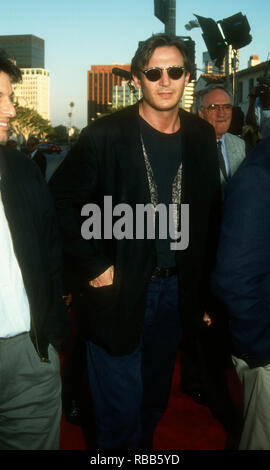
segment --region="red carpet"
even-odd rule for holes
[[[179,387],[180,378],[179,361],[177,359],[173,380],[170,398],[167,410],[160,422],[156,430],[154,441],[154,449],[159,450],[222,450],[225,446],[225,432],[223,426],[212,415],[209,409],[196,403],[192,398],[180,392]],[[61,450],[87,450],[91,449],[91,444],[88,437],[87,442],[81,427],[69,424],[63,416],[61,430]],[[236,389],[238,385],[232,373],[230,379],[230,388],[234,397],[235,403],[239,398],[239,390]]]

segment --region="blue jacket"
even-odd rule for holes
[[[229,317],[229,323],[235,355],[242,358],[252,367],[261,366],[270,363],[270,137],[259,144],[241,165],[227,186],[223,210],[223,216],[216,265],[212,278],[213,291],[226,307]]]

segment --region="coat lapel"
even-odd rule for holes
[[[243,159],[243,149],[241,145],[241,142],[238,142],[238,140],[233,138],[228,132],[226,135],[225,133],[225,143],[229,164],[231,176],[233,175],[239,166]],[[244,143],[243,146],[244,148]]]

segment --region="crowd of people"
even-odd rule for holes
[[[98,119],[82,130],[78,140],[47,185],[44,178],[46,163],[38,152],[35,136],[27,142],[28,155],[23,155],[10,145],[0,145],[0,238],[1,248],[0,293],[0,375],[2,379],[0,398],[0,450],[59,449],[60,420],[62,407],[59,355],[62,346],[71,333],[71,318],[65,300],[69,297],[78,328],[78,337],[72,356],[63,369],[71,381],[73,418],[79,417],[76,397],[79,373],[86,367],[97,433],[97,449],[101,452],[152,450],[155,428],[167,406],[177,353],[181,346],[182,391],[208,406],[225,427],[231,438],[231,449],[270,449],[270,432],[267,402],[270,391],[270,267],[269,231],[270,166],[269,159],[270,139],[267,135],[268,98],[269,88],[255,90],[256,100],[251,99],[248,119],[257,136],[256,140],[245,139],[245,133],[233,130],[233,99],[229,90],[221,84],[208,85],[197,98],[197,114],[188,113],[178,106],[190,78],[191,65],[185,45],[178,38],[159,33],[140,43],[131,63],[131,74],[137,88],[141,88],[143,97],[138,103]],[[7,143],[9,120],[16,115],[12,101],[12,84],[20,79],[20,70],[1,52],[0,57],[0,142]],[[235,367],[243,388],[244,398],[243,414],[239,417],[229,393],[226,377],[228,367]]]

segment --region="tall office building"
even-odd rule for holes
[[[25,107],[36,110],[44,119],[50,120],[49,96],[50,88],[50,79],[49,72],[42,68],[21,68],[22,76],[22,80],[20,83],[14,84],[13,88],[14,92],[15,99],[21,107]]]
[[[175,35],[176,29],[176,0],[154,0],[154,7],[155,15],[160,21],[164,23],[165,27],[165,33],[171,35]]]
[[[193,110],[194,96],[195,80],[193,80],[185,87],[183,95],[180,101],[180,107],[184,109],[189,112]]]
[[[123,78],[112,73],[112,68],[117,68],[122,69],[126,71],[130,71],[130,65],[128,64],[122,65],[114,64],[112,65],[92,65],[90,71],[88,71],[88,76],[87,80],[88,84],[88,123],[93,119],[94,119],[100,114],[104,113],[106,110],[108,105],[111,106],[112,104],[112,94],[113,86],[121,84]]]
[[[17,66],[20,68],[45,68],[44,51],[44,40],[40,38],[33,35],[25,34],[27,35],[14,35],[0,36],[0,49],[4,49],[10,58],[15,61]]]

